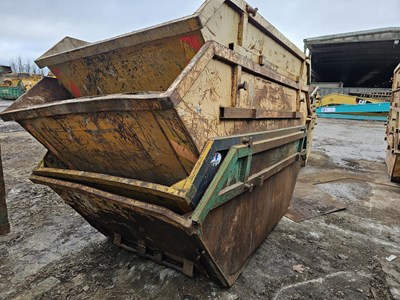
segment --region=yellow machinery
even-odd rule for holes
[[[316,102],[316,106],[318,107],[322,106],[339,105],[345,104],[350,105],[366,104],[371,103],[379,103],[384,101],[372,98],[362,98],[355,96],[350,95],[340,94],[333,93],[320,98],[317,98]]]
[[[31,88],[40,81],[43,77],[42,75],[26,73],[11,73],[6,76],[0,77],[0,99],[15,100],[21,96],[24,93]]]
[[[43,77],[43,75],[26,73],[19,73],[18,76],[21,80],[26,90],[28,90],[31,88],[40,81]]]
[[[355,96],[339,94],[330,94],[316,101],[317,110],[316,111],[318,117],[323,118],[345,119],[360,120],[382,121],[386,121],[389,110],[390,103],[385,101],[371,98],[362,98]]]

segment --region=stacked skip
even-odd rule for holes
[[[387,150],[386,157],[386,162],[391,181],[398,182],[400,183],[400,117],[400,63],[394,71],[392,90],[392,95],[390,109],[388,117],[388,121],[386,131]]]
[[[96,43],[90,43],[66,37],[36,61],[40,67],[48,66],[57,79],[47,77],[21,97],[1,115],[4,120],[15,120],[47,148],[49,152],[33,173],[31,181],[49,186],[98,230],[111,238],[116,245],[180,270],[191,277],[196,269],[229,287],[234,283],[252,253],[279,221],[288,207],[301,164],[307,159],[314,119],[308,91],[309,61],[302,52],[242,0],[208,0],[193,15],[146,29]]]

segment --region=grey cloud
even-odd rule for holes
[[[158,0],[136,1],[122,0],[106,1],[84,0],[79,1],[75,0],[64,1],[58,0],[25,1],[21,0],[2,0],[2,12],[7,10],[8,14],[2,14],[2,26],[0,26],[0,64],[6,64],[18,55],[33,60],[42,54],[62,38],[67,35],[91,42],[111,37],[191,14],[202,4],[202,0],[174,0],[164,1]],[[370,0],[338,0],[334,1],[322,0],[287,0],[283,1],[269,0],[248,0],[251,5],[259,8],[259,12],[302,50],[304,38],[322,35],[392,26],[400,26],[398,15],[400,10],[400,0],[382,0],[378,2]]]

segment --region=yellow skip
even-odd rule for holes
[[[372,98],[363,98],[355,96],[341,94],[333,93],[334,94],[329,94],[319,99],[317,99],[316,103],[316,107],[334,105],[346,104],[349,105],[365,104],[370,103],[378,103],[383,101],[381,100],[380,100]]]

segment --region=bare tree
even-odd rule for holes
[[[29,60],[26,60],[26,62],[24,70],[25,72],[30,73],[33,71],[33,66]]]
[[[20,73],[24,72],[34,74],[44,75],[48,74],[48,69],[46,68],[41,69],[33,62],[32,62],[28,59],[27,58],[25,65],[23,62],[23,58],[22,60],[21,56],[17,56],[16,58],[11,60],[10,63],[10,68],[11,66],[13,72]]]
[[[10,62],[10,66],[13,72],[17,72],[17,67],[16,63],[14,59],[13,58]]]
[[[17,59],[17,69],[18,71],[16,72],[24,72],[24,67],[21,56],[18,56]]]
[[[40,74],[39,71],[39,67],[38,69],[37,65],[33,64],[32,67],[31,73],[32,72],[34,74]]]

